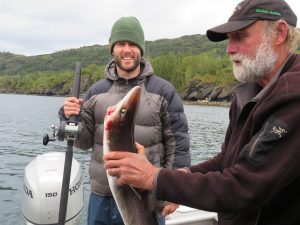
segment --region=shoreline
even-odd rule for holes
[[[200,100],[192,101],[182,100],[183,104],[186,105],[194,105],[211,106],[215,106],[226,107],[230,107],[231,103],[226,101],[222,102],[210,101],[206,99],[204,100]]]
[[[224,101],[222,102],[210,101],[207,99],[201,100],[197,100],[193,101],[181,99],[182,103],[185,105],[195,105],[212,106],[229,107],[230,107],[231,102]],[[25,95],[40,96],[57,97],[67,97],[67,95],[58,95],[40,94],[32,94],[26,93],[8,92],[4,92],[0,90],[0,94],[6,94],[21,95]]]

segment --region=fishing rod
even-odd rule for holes
[[[63,225],[65,224],[67,209],[68,200],[69,192],[69,188],[71,172],[73,155],[73,147],[77,136],[80,132],[79,120],[79,116],[70,116],[69,120],[61,123],[60,130],[62,136],[64,136],[67,141],[67,149],[65,157],[64,169],[62,185],[61,197],[59,211],[59,219],[58,224]],[[78,98],[79,98],[80,90],[81,70],[81,66],[79,62],[77,62],[76,65],[74,82],[72,90],[72,96]]]
[[[73,149],[75,142],[76,138],[80,135],[81,127],[81,122],[79,122],[79,116],[71,116],[67,121],[61,121],[60,126],[58,130],[53,126],[52,127],[53,131],[52,138],[49,138],[48,134],[45,134],[43,138],[43,145],[47,145],[49,141],[54,141],[58,138],[59,141],[67,140],[67,150],[65,154],[64,168],[62,184],[61,191],[61,196],[59,210],[58,225],[64,225],[66,219],[69,191],[70,180],[72,164],[73,156]],[[76,65],[74,81],[71,93],[73,97],[79,98],[80,92],[81,68],[81,64],[77,61]]]

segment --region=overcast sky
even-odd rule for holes
[[[134,16],[139,19],[144,29],[146,40],[150,41],[166,38],[177,38],[185,35],[200,34],[205,34],[206,30],[227,21],[234,8],[241,0],[0,0],[0,52],[8,52],[30,56],[51,53],[67,49],[99,44],[100,45],[107,45],[111,27],[118,18],[125,16]],[[290,5],[300,19],[300,0],[286,0]]]

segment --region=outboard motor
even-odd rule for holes
[[[59,128],[52,126],[53,134],[51,139],[46,133],[43,138],[43,144],[47,145],[49,141],[56,141],[57,139],[61,141],[67,140],[67,151],[64,153],[57,152],[47,153],[40,155],[30,162],[25,169],[24,182],[24,195],[22,207],[22,211],[28,225],[76,225],[80,223],[82,212],[84,206],[83,187],[80,165],[77,160],[73,158],[73,147],[77,138],[80,136],[81,128],[81,124],[79,116],[71,116],[67,121],[61,121]],[[72,96],[79,98],[81,74],[81,68],[80,63],[76,63],[75,77],[72,92]]]
[[[65,153],[59,152],[50,152],[38,156],[27,165],[25,169],[24,180],[24,187],[22,210],[23,215],[26,221],[26,225],[49,225],[58,224],[59,207],[60,203],[63,171],[64,169]],[[79,225],[82,217],[84,205],[83,185],[82,181],[81,168],[79,162],[73,158],[70,180],[68,205],[65,225]]]

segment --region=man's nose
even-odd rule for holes
[[[229,55],[230,55],[234,54],[238,52],[238,45],[233,41],[229,39],[228,40],[228,41],[226,49],[226,53]]]

